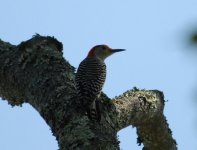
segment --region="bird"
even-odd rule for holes
[[[103,44],[104,45],[97,45],[90,49],[86,58],[80,63],[78,68],[77,71],[75,79],[77,92],[80,101],[85,108],[87,112],[88,118],[92,120],[96,120],[100,122],[101,118],[101,113],[100,106],[99,97],[106,79],[106,68],[105,59],[113,54],[118,52],[125,51],[125,49],[113,49],[108,46]]]

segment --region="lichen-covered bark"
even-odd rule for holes
[[[62,44],[54,38],[37,35],[31,39],[15,46],[0,40],[0,95],[3,99],[8,101],[12,106],[21,105],[25,102],[31,104],[40,114],[50,127],[59,144],[59,148],[62,150],[100,150],[119,150],[119,142],[116,135],[119,130],[130,125],[137,127],[138,141],[139,144],[143,143],[146,150],[176,150],[176,144],[165,118],[163,114],[164,102],[163,94],[157,90],[153,91],[150,91],[134,89],[126,92],[122,95],[113,99],[112,102],[103,92],[100,97],[102,112],[102,117],[101,122],[94,122],[88,119],[86,112],[77,98],[74,80],[75,76],[75,69],[63,58],[62,51]]]
[[[165,116],[163,115],[164,103],[164,98],[163,94],[159,91],[155,90],[151,91],[141,90],[134,88],[134,89],[126,92],[122,95],[114,99],[113,102],[116,107],[118,113],[117,118],[118,116],[118,125],[119,129],[121,129],[125,127],[129,124],[137,128],[138,140],[139,144],[143,143],[144,147],[145,150],[172,150],[176,149],[176,142],[172,137],[172,133],[166,120]]]

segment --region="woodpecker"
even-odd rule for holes
[[[98,99],[102,90],[106,77],[106,66],[104,62],[105,59],[109,56],[117,52],[120,52],[125,50],[123,49],[113,49],[106,45],[95,45],[89,52],[87,56],[80,64],[77,71],[75,80],[76,82],[76,86],[79,98],[82,102],[82,103],[86,108],[89,119],[94,120],[100,121],[101,117],[99,103]]]

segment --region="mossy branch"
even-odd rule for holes
[[[33,38],[27,41],[23,42],[17,46],[5,42],[0,39],[0,96],[10,104],[13,106],[21,105],[26,102],[33,106],[40,114],[50,127],[54,136],[56,137],[60,149],[63,150],[75,149],[84,150],[100,149],[105,150],[119,150],[119,142],[117,138],[117,132],[125,127],[132,125],[137,128],[138,140],[139,144],[144,143],[144,150],[175,150],[177,149],[175,140],[172,138],[172,134],[170,129],[163,114],[164,102],[164,98],[162,93],[156,90],[150,91],[134,89],[126,92],[122,95],[111,100],[103,93],[102,93],[100,98],[102,110],[102,117],[101,122],[94,122],[88,119],[86,112],[81,106],[76,95],[75,82],[74,84],[75,70],[63,57],[63,45],[53,37],[36,35]]]

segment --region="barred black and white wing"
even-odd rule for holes
[[[76,86],[80,100],[82,100],[85,105],[89,108],[89,106],[94,105],[91,107],[95,107],[92,109],[95,110],[98,104],[95,104],[94,106],[95,101],[98,97],[100,94],[104,83],[106,78],[106,67],[105,63],[101,60],[96,58],[86,58],[81,62],[77,71],[76,78]],[[89,111],[91,111],[90,109]]]

